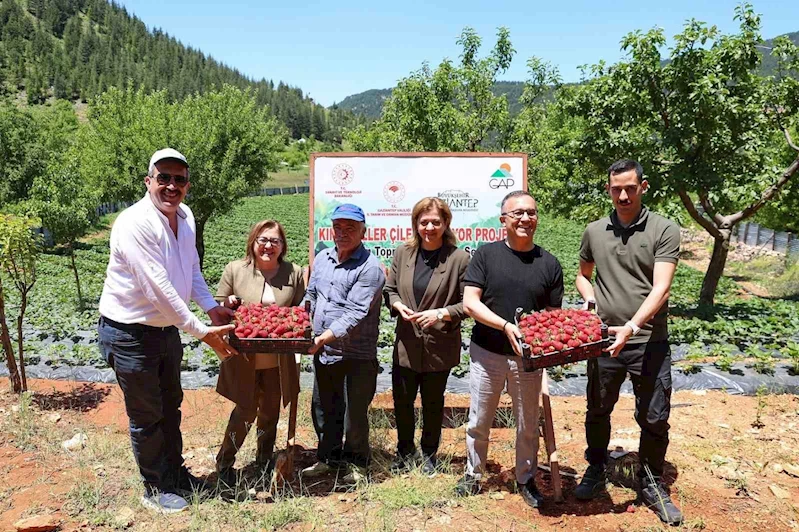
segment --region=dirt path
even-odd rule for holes
[[[614,482],[607,496],[585,505],[572,497],[575,478],[564,476],[566,503],[548,502],[539,514],[527,508],[514,490],[514,428],[492,429],[488,478],[481,495],[466,500],[453,498],[450,491],[463,471],[468,396],[447,395],[448,416],[456,427],[444,429],[441,454],[448,461],[446,473],[430,480],[415,474],[392,478],[378,464],[385,464],[394,445],[390,394],[380,394],[373,403],[372,441],[376,463],[371,484],[352,490],[332,491],[332,482],[296,488],[304,495],[269,503],[260,493],[250,501],[232,504],[211,500],[195,505],[190,512],[167,518],[152,516],[136,503],[140,489],[127,435],[127,419],[117,386],[59,381],[32,381],[33,399],[28,406],[8,391],[6,381],[0,385],[0,531],[10,530],[13,522],[24,516],[49,513],[62,520],[63,530],[111,529],[121,508],[134,510],[134,530],[172,529],[243,530],[287,526],[291,529],[372,530],[376,529],[423,530],[564,530],[630,531],[659,530],[659,522],[649,510],[634,506],[635,492],[629,488],[636,454],[628,455],[613,464]],[[796,527],[799,480],[777,468],[799,462],[799,400],[796,396],[741,397],[718,393],[678,392],[674,398],[668,477],[674,499],[682,507],[687,518],[683,530],[789,530]],[[185,392],[183,429],[185,457],[192,472],[213,478],[213,460],[231,405],[208,389]],[[553,404],[561,465],[566,474],[582,474],[584,398],[555,398]],[[633,419],[633,398],[623,396],[613,415],[613,437],[619,445],[636,450],[638,430]],[[308,393],[303,393],[300,406],[298,467],[312,463],[316,440],[310,421]],[[86,449],[67,454],[59,445],[78,431],[89,435]],[[537,480],[547,498],[552,496],[549,476],[540,471]],[[244,465],[253,457],[251,437],[241,452]],[[788,499],[777,498],[769,486],[785,489]],[[282,421],[278,441],[285,441],[285,425]],[[753,428],[759,410],[762,428]]]

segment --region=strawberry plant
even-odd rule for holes
[[[792,375],[799,375],[799,342],[791,340],[786,343],[786,345],[778,350],[782,353],[782,354],[790,359],[791,364],[789,368],[789,373]]]

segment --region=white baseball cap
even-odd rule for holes
[[[189,166],[184,155],[172,148],[165,148],[155,152],[152,156],[149,163],[148,172],[152,173],[155,164],[162,160],[169,159],[177,160],[185,164],[187,168]]]

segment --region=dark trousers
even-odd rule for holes
[[[158,328],[141,325],[125,325],[101,317],[98,326],[100,350],[105,360],[114,371],[123,394],[129,421],[129,427],[133,453],[147,490],[171,490],[178,471],[183,463],[182,453],[183,445],[180,428],[181,418],[180,408],[183,397],[180,379],[182,347],[178,331],[175,327]]]
[[[653,476],[658,480],[662,475],[668,443],[671,386],[671,361],[668,341],[624,346],[617,358],[605,356],[589,361],[587,395],[588,407],[585,424],[587,445],[586,458],[591,465],[605,464],[607,460],[607,448],[610,440],[611,424],[611,414],[619,396],[619,392],[628,372],[632,381],[635,398],[635,418],[641,429],[639,452],[641,467],[638,476],[645,477],[646,471],[644,466],[648,466]]]
[[[394,365],[392,369],[392,376],[393,396],[398,438],[397,454],[404,457],[414,454],[416,450],[414,442],[415,420],[415,410],[414,405],[417,392],[421,393],[423,427],[421,441],[421,450],[425,456],[432,457],[436,454],[440,441],[444,407],[444,396],[449,370],[438,372],[417,372],[410,369]]]
[[[245,409],[238,405],[232,411],[221,447],[216,458],[217,470],[225,469],[233,466],[237,452],[241,447],[251,427],[257,419],[257,441],[256,462],[260,464],[266,464],[273,456],[281,405],[280,373],[278,368],[256,370],[255,386],[256,400],[256,408],[251,410]]]
[[[378,360],[367,360],[345,359],[329,365],[322,364],[317,354],[314,358],[314,370],[315,376],[312,403],[312,418],[319,441],[317,455],[318,461],[327,462],[342,460],[361,466],[368,465],[370,455],[369,446],[369,430],[368,409],[376,390],[376,380],[378,372]]]

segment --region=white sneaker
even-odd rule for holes
[[[302,469],[300,475],[303,477],[311,478],[320,476],[329,473],[332,469],[330,465],[320,461],[306,468]]]

